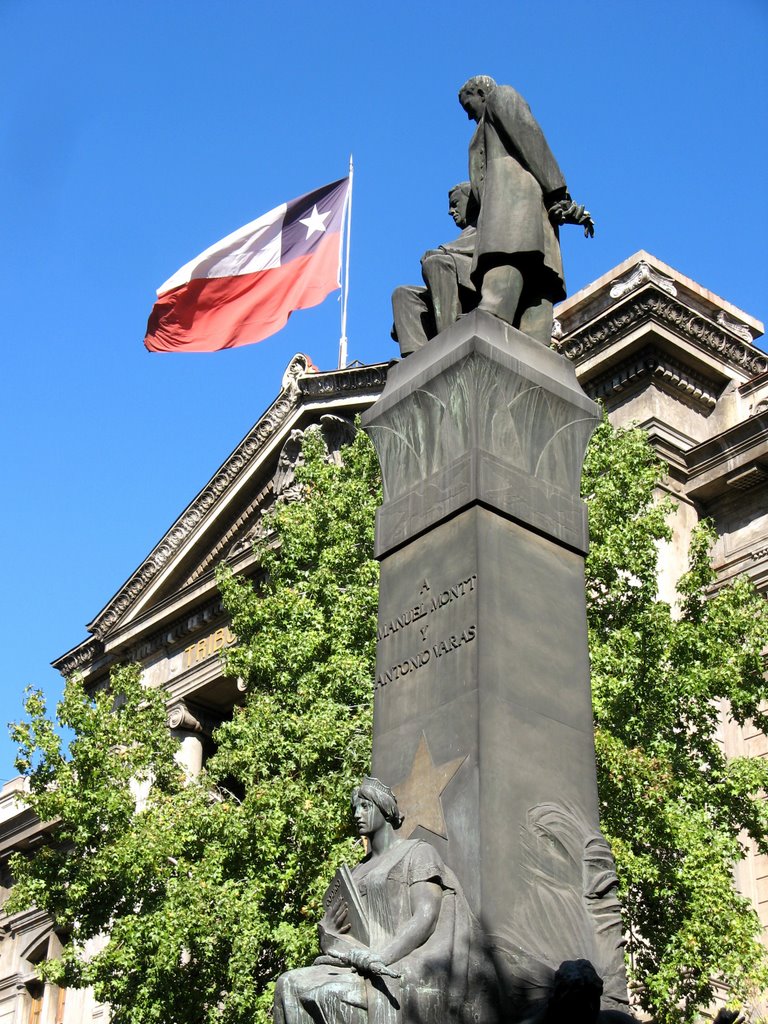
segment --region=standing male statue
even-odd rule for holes
[[[469,148],[469,164],[472,195],[480,210],[471,279],[480,296],[478,308],[494,315],[548,346],[551,338],[553,304],[566,297],[557,227],[563,223],[582,224],[586,236],[594,236],[594,226],[590,213],[570,199],[563,176],[541,130],[524,99],[510,86],[498,85],[488,76],[471,77],[459,91],[459,101],[470,119],[478,124]]]
[[[476,234],[475,219],[472,209],[470,182],[462,182],[449,189],[449,214],[462,232],[454,239],[424,253],[421,259],[422,274],[426,287],[412,286],[400,286],[393,292],[392,299],[394,326],[392,336],[399,344],[401,356],[405,357],[424,346],[426,342],[455,322],[461,313],[470,311],[477,304],[477,295],[470,279]]]

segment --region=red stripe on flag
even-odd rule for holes
[[[313,253],[293,259],[283,266],[250,274],[221,278],[195,279],[159,298],[150,313],[144,345],[148,350],[158,352],[181,351],[216,351],[260,341],[279,331],[286,323],[292,311],[316,306],[332,291],[339,287],[339,234],[332,233],[321,240]]]

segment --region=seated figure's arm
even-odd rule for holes
[[[387,945],[377,950],[371,949],[353,940],[327,931],[321,926],[321,945],[326,956],[348,964],[365,973],[399,976],[398,972],[391,970],[389,966],[406,956],[425,943],[435,930],[440,912],[443,890],[439,883],[428,881],[418,881],[411,886],[410,895],[414,913],[410,919]]]
[[[433,881],[419,881],[410,886],[410,898],[414,912],[410,919],[398,930],[398,934],[383,948],[377,951],[380,961],[386,965],[392,964],[406,956],[424,944],[435,930],[440,912],[443,893],[441,885]]]

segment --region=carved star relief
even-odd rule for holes
[[[441,837],[448,838],[441,800],[441,794],[466,759],[466,755],[455,759],[438,766],[434,764],[425,736],[423,732],[413,760],[409,776],[393,790],[401,810],[405,812],[405,820],[403,826],[403,835],[407,838],[416,827],[420,826]]]
[[[313,233],[324,233],[326,230],[325,220],[330,217],[332,211],[328,211],[324,213],[319,213],[316,203],[311,213],[307,218],[300,219],[299,223],[305,225],[307,229],[306,239],[309,239]]]

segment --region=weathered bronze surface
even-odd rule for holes
[[[570,199],[563,175],[540,128],[524,99],[510,86],[498,85],[488,76],[474,76],[462,86],[458,98],[469,119],[478,123],[469,147],[469,166],[472,195],[479,211],[471,279],[480,296],[479,308],[496,316],[547,345],[551,339],[553,303],[566,297],[558,233],[559,224],[580,223],[589,237],[595,233],[590,213]]]
[[[357,831],[368,840],[368,854],[351,872],[342,868],[325,896],[326,913],[319,926],[321,954],[312,966],[284,973],[276,986],[274,1009],[275,1024],[439,1024],[477,1021],[487,1000],[489,979],[475,922],[458,881],[429,842],[402,838],[403,817],[393,792],[376,778],[365,778],[351,796]]]
[[[429,340],[455,322],[461,314],[475,308],[479,297],[470,278],[476,237],[476,215],[469,182],[462,182],[449,190],[449,213],[462,232],[457,238],[425,252],[421,259],[422,275],[427,287],[411,286],[399,286],[392,295],[394,324],[392,336],[399,343],[401,355],[406,356],[422,347]]]

